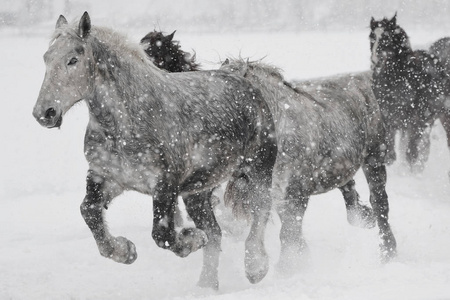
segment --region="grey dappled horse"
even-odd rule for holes
[[[274,169],[273,190],[277,203],[277,210],[282,223],[280,235],[281,245],[281,253],[279,267],[291,271],[306,246],[302,233],[302,223],[310,196],[326,192],[334,188],[339,188],[344,196],[349,222],[354,225],[371,228],[377,222],[381,239],[381,257],[384,262],[396,255],[396,242],[388,221],[389,204],[385,188],[386,180],[384,136],[384,129],[378,105],[370,87],[370,73],[364,73],[358,76],[344,76],[339,78],[308,82],[300,87],[294,87],[285,81],[277,69],[259,62],[247,62],[238,59],[224,62],[222,68],[239,74],[250,80],[254,86],[260,89],[273,114],[277,136],[278,154]],[[361,166],[370,188],[370,201],[373,211],[359,202],[359,196],[355,189],[354,175]]]
[[[83,100],[87,103],[90,117],[85,137],[85,155],[89,165],[86,196],[81,206],[81,212],[96,241],[101,254],[117,262],[131,264],[137,257],[134,244],[125,238],[111,236],[104,220],[105,210],[112,200],[126,190],[132,190],[153,196],[153,225],[152,236],[158,246],[172,251],[182,257],[204,246],[204,262],[199,282],[201,286],[218,288],[218,267],[221,239],[221,232],[208,201],[202,193],[229,179],[226,198],[245,212],[251,221],[250,232],[246,241],[245,262],[246,275],[253,284],[260,281],[268,272],[268,259],[264,246],[264,234],[271,207],[269,191],[277,151],[273,121],[268,107],[258,90],[242,77],[223,71],[209,71],[178,73],[167,73],[156,68],[138,44],[130,44],[125,37],[107,28],[91,26],[89,15],[85,12],[78,23],[69,25],[63,15],[58,19],[53,37],[44,58],[47,69],[33,114],[41,125],[48,128],[61,126],[63,115],[77,102]],[[177,233],[174,227],[174,213],[177,196],[182,196],[189,214],[197,228],[186,228]]]

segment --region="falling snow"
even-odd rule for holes
[[[219,273],[221,286],[217,293],[195,287],[202,264],[201,250],[185,258],[179,258],[169,251],[158,248],[151,237],[152,201],[148,197],[131,192],[119,197],[105,213],[112,233],[132,238],[140,255],[133,265],[117,264],[100,256],[94,241],[80,214],[79,206],[84,196],[87,165],[84,158],[83,141],[89,114],[84,104],[77,105],[68,113],[60,130],[47,130],[38,125],[31,114],[45,71],[42,55],[48,47],[48,37],[54,23],[36,36],[0,32],[2,43],[0,50],[2,72],[3,114],[1,118],[2,156],[0,191],[0,269],[0,299],[298,299],[450,299],[450,178],[450,154],[441,124],[433,126],[430,159],[421,175],[411,176],[401,159],[388,168],[387,190],[390,201],[390,219],[398,244],[398,257],[390,264],[380,265],[378,257],[377,229],[366,230],[353,227],[347,223],[344,202],[338,190],[311,199],[304,221],[304,234],[310,249],[298,273],[286,279],[276,272],[279,244],[278,234],[280,226],[277,215],[273,214],[267,230],[266,243],[270,258],[270,270],[266,278],[256,286],[248,283],[244,271],[244,239],[247,229],[244,222],[232,222],[228,209],[219,205],[217,214],[224,233]],[[265,60],[283,69],[287,79],[301,79],[368,70],[370,66],[368,27],[362,27],[350,32],[254,33],[214,34],[206,35],[177,31],[177,36],[185,49],[195,49],[197,59],[204,68],[219,68],[218,60],[228,55],[257,58],[266,56]],[[444,36],[446,31],[408,31],[414,47],[425,46]],[[358,192],[366,204],[370,195],[361,171],[356,178]],[[145,28],[138,32],[128,32],[137,42],[143,33],[154,28]]]

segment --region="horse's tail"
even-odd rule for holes
[[[255,101],[255,109],[251,111],[252,115],[249,119],[253,120],[252,124],[249,128],[249,139],[246,144],[244,158],[239,169],[235,171],[227,186],[224,197],[224,201],[226,205],[232,207],[233,213],[237,218],[244,218],[250,221],[254,214],[258,215],[265,211],[269,211],[272,203],[270,192],[272,184],[272,174],[277,155],[277,143],[274,124],[271,112],[259,89],[254,89],[252,93],[252,97]]]
[[[239,219],[243,219],[250,220],[251,216],[251,209],[249,193],[250,190],[249,185],[249,178],[243,173],[233,176],[229,181],[225,190],[224,197],[224,201],[226,206],[231,207],[234,216]]]

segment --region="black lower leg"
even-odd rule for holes
[[[389,224],[389,206],[387,194],[385,189],[386,179],[386,167],[382,164],[377,164],[368,158],[363,168],[369,185],[370,193],[370,201],[378,224],[381,241],[380,245],[382,260],[387,261],[396,255],[396,241]]]

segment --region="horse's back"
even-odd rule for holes
[[[283,168],[290,170],[291,168],[300,170],[306,177],[311,175],[316,179],[305,187],[312,194],[322,193],[345,183],[352,178],[359,167],[372,144],[379,142],[379,137],[383,135],[383,129],[378,105],[371,89],[371,72],[363,72],[363,73],[343,75],[298,82],[292,84],[298,107],[292,108],[284,109],[280,107],[284,114],[283,123],[292,121],[292,128],[299,128],[288,132],[277,131],[283,141],[279,146],[279,150],[286,154],[286,158],[281,155],[277,167],[281,175]],[[298,151],[295,155],[290,155],[290,150]],[[335,172],[339,169],[340,176],[335,176]],[[290,169],[286,165],[291,165]]]
[[[376,114],[379,108],[371,87],[372,74],[371,70],[366,72],[343,74],[331,77],[320,78],[304,81],[297,81],[293,83],[296,87],[305,91],[312,95],[319,102],[333,110],[343,110],[345,115],[349,112],[359,112],[367,114]]]
[[[447,74],[450,74],[450,37],[446,37],[440,39],[431,45],[429,50],[430,54],[434,55],[435,56],[444,64]]]

